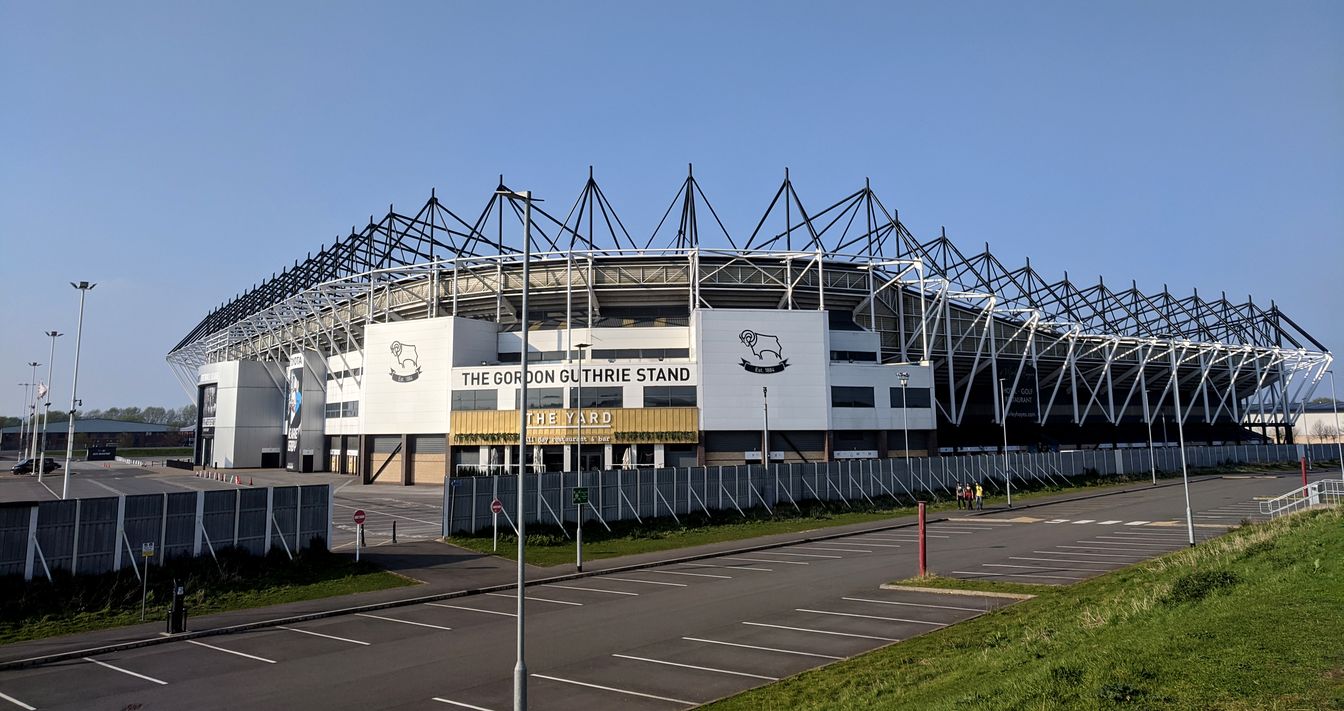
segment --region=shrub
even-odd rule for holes
[[[1223,570],[1201,570],[1185,574],[1176,580],[1171,590],[1163,600],[1166,604],[1177,604],[1201,600],[1217,590],[1233,587],[1240,582],[1240,577],[1231,571]]]

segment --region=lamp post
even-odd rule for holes
[[[770,433],[768,411],[768,387],[762,386],[763,398],[763,426],[762,463],[763,469],[768,471],[769,461]]]
[[[1171,353],[1172,367],[1171,382],[1176,412],[1178,435],[1178,440],[1181,461],[1187,523],[1188,541],[1192,548],[1195,544],[1188,480],[1188,474],[1183,432],[1183,419],[1182,408],[1179,390],[1177,363],[1174,346]]]
[[[590,347],[590,343],[581,343],[574,346],[578,350],[579,360],[577,383],[577,407],[579,419],[575,452],[577,462],[576,471],[576,486],[582,486],[583,461],[582,456],[583,430],[585,416],[582,395],[583,371],[583,358],[585,350]],[[582,572],[583,566],[582,543],[582,532],[583,504],[576,504],[576,568],[578,572]]]
[[[71,286],[80,291],[80,307],[77,325],[76,346],[72,382],[71,403],[68,420],[67,441],[67,449],[63,473],[62,500],[67,497],[75,430],[75,419],[77,399],[77,389],[79,362],[82,339],[82,325],[86,293],[97,285],[83,280],[77,283],[71,281]]]
[[[20,427],[18,440],[16,448],[18,454],[18,458],[22,460],[26,442],[26,419],[23,415],[22,410],[27,408],[30,397],[29,388],[32,384],[24,382],[17,385],[23,389],[22,404],[19,413]]]
[[[1008,450],[1007,429],[1006,425],[1010,400],[1005,389],[1005,378],[998,378],[1001,406],[1001,423],[1003,435],[1003,458],[1005,473],[1005,485],[1007,497],[1007,504],[1010,509],[1012,507],[1010,469],[1009,465]]]
[[[1335,376],[1333,370],[1328,371],[1331,377],[1331,393],[1332,411],[1335,419],[1336,429],[1335,435],[1340,462],[1341,472],[1341,479],[1344,479],[1344,431],[1341,431],[1335,385]]]
[[[525,560],[525,545],[524,497],[527,426],[527,377],[529,354],[529,335],[528,311],[531,213],[533,199],[530,191],[515,192],[506,189],[501,185],[495,194],[511,198],[521,198],[524,202],[524,236],[521,305],[521,319],[520,398],[519,404],[520,410],[519,454],[516,509],[517,528],[516,647],[516,662],[514,672],[514,711],[525,711],[527,704],[527,673],[524,656]]]
[[[51,397],[50,390],[52,379],[54,356],[55,338],[65,335],[53,330],[44,333],[52,339],[48,365],[47,392],[44,403],[43,422],[41,438],[39,449],[44,462],[47,443],[47,433],[49,422],[50,401]],[[43,474],[43,467],[38,468],[38,479],[40,483]]]
[[[30,415],[28,452],[30,460],[35,461],[37,444],[37,438],[36,434],[37,424],[37,403],[40,398],[39,388],[40,384],[36,378],[36,368],[42,364],[33,360],[27,364],[32,367],[33,395],[29,403]]]
[[[903,452],[906,476],[910,477],[909,456],[908,421],[907,398],[907,388],[910,376],[909,372],[901,371],[897,373],[902,395],[902,426],[904,442]]]
[[[1142,395],[1142,404],[1144,411],[1148,441],[1148,446],[1150,457],[1150,474],[1152,478],[1152,484],[1156,486],[1155,465],[1155,457],[1152,433],[1152,415],[1150,411],[1146,385],[1146,380],[1143,384]]]

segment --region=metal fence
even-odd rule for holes
[[[560,525],[576,521],[576,507],[570,502],[576,485],[589,488],[589,504],[583,504],[585,519],[609,522],[737,510],[744,515],[747,509],[761,507],[770,513],[781,507],[797,509],[806,501],[872,502],[876,497],[946,498],[958,483],[981,482],[992,493],[1004,492],[1005,455],[990,453],[922,458],[899,459],[845,460],[821,463],[695,467],[528,474],[524,513],[526,522]],[[1015,486],[1062,485],[1067,477],[1093,473],[1103,476],[1180,470],[1179,447],[1080,450],[1048,453],[1009,452],[1005,461]],[[510,530],[516,510],[517,476],[454,477],[445,488],[443,534],[484,531],[497,524],[501,530]],[[1199,468],[1230,464],[1285,463],[1305,458],[1325,460],[1337,457],[1335,445],[1238,445],[1185,448],[1188,467]],[[496,519],[490,505],[496,498],[503,503],[505,512]]]
[[[142,560],[159,566],[174,558],[215,554],[223,548],[236,547],[258,556],[278,548],[291,555],[309,546],[314,538],[329,542],[331,533],[332,490],[328,484],[315,485],[262,487],[0,504],[0,575],[23,575],[26,581],[37,575],[50,578],[53,571],[63,570],[73,574],[97,574],[131,567],[139,576]],[[153,557],[143,557],[147,544],[153,546]]]

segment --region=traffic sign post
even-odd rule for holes
[[[503,505],[499,498],[494,498],[491,503],[493,536],[492,551],[497,553],[498,547],[498,527],[497,523],[499,514],[503,511]]]
[[[141,548],[141,555],[145,562],[142,578],[142,600],[141,621],[144,621],[146,615],[147,581],[149,569],[149,559],[155,555],[155,544],[152,542],[144,542]]]
[[[363,525],[366,519],[365,512],[362,509],[354,511],[352,519],[356,525],[356,539],[355,546],[356,550],[355,561],[359,563],[361,555],[361,547],[363,536]]]
[[[583,568],[582,530],[583,516],[583,506],[588,504],[588,487],[577,486],[573,489],[572,498],[572,502],[576,507],[576,568],[578,572],[582,572]]]

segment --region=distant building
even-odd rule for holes
[[[76,419],[75,424],[75,446],[82,449],[90,444],[113,444],[123,447],[173,447],[190,446],[194,433],[181,431],[177,428],[167,425],[107,419]],[[65,448],[68,429],[68,421],[52,421],[46,429],[46,450]],[[0,450],[18,451],[19,447],[20,426],[0,428]],[[39,424],[38,433],[40,437],[43,429]]]
[[[1304,406],[1293,428],[1292,441],[1297,443],[1320,444],[1340,443],[1344,426],[1344,401],[1335,405],[1324,403],[1309,403]],[[1283,438],[1278,430],[1270,429],[1268,434],[1271,441],[1281,442]],[[1249,426],[1255,428],[1258,415],[1251,414]]]

